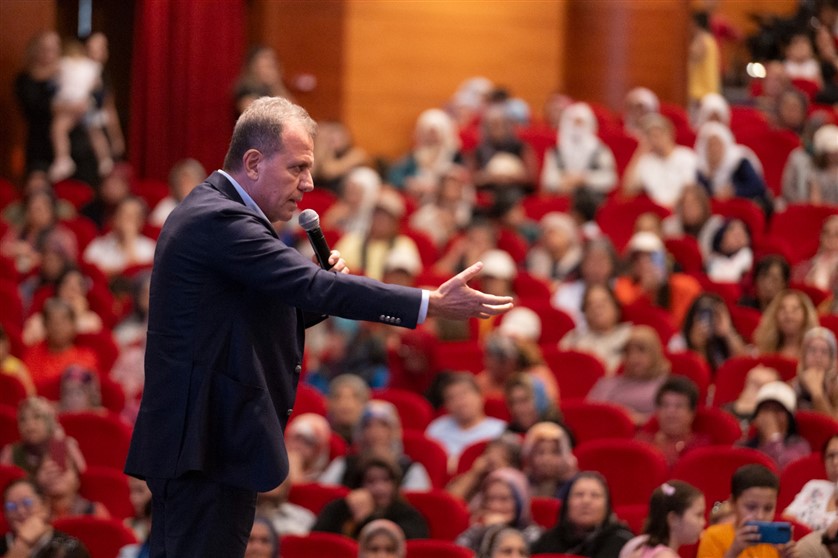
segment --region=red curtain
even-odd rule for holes
[[[130,150],[130,158],[138,177],[165,180],[173,163],[185,157],[192,157],[200,161],[208,171],[221,167],[234,122],[232,88],[240,69],[244,52],[246,16],[244,0],[137,0],[133,51]]]

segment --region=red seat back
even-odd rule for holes
[[[758,357],[750,357],[742,356],[729,358],[716,370],[715,379],[715,390],[712,404],[718,408],[737,399],[743,388],[747,374],[751,369],[760,364],[776,369],[783,381],[790,381],[796,374],[796,361],[776,355],[765,355]]]
[[[94,198],[94,191],[92,187],[85,182],[73,179],[65,179],[54,184],[53,190],[57,198],[70,202],[76,210],[80,209]]]
[[[437,442],[427,437],[421,432],[407,430],[403,432],[403,439],[404,453],[412,460],[421,463],[425,468],[432,483],[433,487],[442,489],[448,482],[448,457],[444,448]]]
[[[27,396],[25,386],[16,377],[9,375],[0,373],[0,405],[6,405],[13,408],[17,408],[18,404]]]
[[[634,437],[635,431],[635,426],[631,418],[623,408],[609,403],[574,400],[563,402],[561,409],[566,423],[573,435],[577,445],[595,440],[610,439],[630,439]]]
[[[782,189],[782,174],[789,155],[794,149],[800,146],[800,138],[790,131],[786,130],[779,130],[767,129],[757,131],[741,133],[737,138],[741,144],[748,146],[753,150],[762,164],[765,181],[775,196],[779,196]]]
[[[76,439],[88,465],[109,467],[122,471],[127,455],[131,437],[131,427],[123,421],[119,416],[111,413],[79,412],[77,413],[64,413],[59,416],[59,420],[68,435]]]
[[[699,391],[699,406],[703,406],[707,402],[709,386],[711,382],[711,373],[708,365],[704,359],[694,352],[688,351],[684,352],[666,352],[666,357],[670,360],[672,374],[683,376],[688,378],[694,382]]]
[[[123,519],[133,516],[134,509],[130,499],[130,492],[128,479],[126,475],[120,471],[107,467],[89,467],[86,471],[80,475],[81,484],[80,491],[81,495],[90,501],[102,503],[113,517]]]
[[[289,502],[303,507],[315,514],[319,514],[325,505],[337,499],[345,497],[349,493],[349,489],[343,485],[329,486],[316,483],[302,483],[300,484],[292,484],[289,493]]]
[[[426,520],[429,528],[430,538],[449,541],[453,541],[456,537],[469,527],[469,513],[465,503],[442,490],[435,489],[426,492],[408,491],[403,494],[408,502],[418,510]]]
[[[470,469],[478,457],[482,455],[488,445],[489,441],[480,441],[466,447],[461,453],[458,459],[456,474],[458,475],[464,473]]]
[[[714,445],[730,446],[742,437],[742,431],[736,420],[731,414],[712,407],[699,407],[696,411],[696,415],[691,429],[697,434],[703,434],[709,437]],[[642,427],[643,431],[653,433],[659,429],[657,416],[652,416],[648,422]]]
[[[790,263],[794,264],[812,257],[816,253],[819,243],[821,230],[824,222],[828,217],[838,214],[838,207],[832,206],[818,206],[806,204],[795,204],[789,206],[786,211],[777,213],[773,216],[769,229],[769,233],[772,238],[786,239],[791,250]]]
[[[17,416],[17,411],[15,407],[0,404],[0,448],[12,443],[17,442],[20,438]]]
[[[578,446],[574,450],[580,470],[591,470],[600,472],[608,481],[614,505],[639,504],[646,504],[653,490],[668,478],[668,467],[664,456],[660,450],[650,444],[635,440],[615,439],[594,440]]]
[[[55,529],[68,534],[81,540],[89,552],[91,558],[112,558],[118,555],[121,548],[127,545],[136,543],[137,541],[132,531],[123,524],[121,520],[109,518],[105,519],[92,516],[77,516],[57,519],[53,522]]]
[[[777,505],[777,510],[781,512],[789,505],[807,482],[814,479],[827,479],[827,475],[822,454],[818,451],[807,456],[798,459],[790,463],[785,467],[780,476],[780,487]]]
[[[671,214],[671,211],[656,204],[646,196],[640,196],[627,201],[611,198],[601,205],[596,215],[596,221],[605,236],[610,238],[618,252],[622,252],[634,232],[634,225],[636,220],[641,214],[649,212],[656,214],[663,219]]]
[[[440,369],[449,369],[455,371],[467,371],[476,374],[483,370],[483,351],[479,343],[473,340],[465,341],[439,342],[435,348],[435,361]]]
[[[562,501],[556,498],[548,497],[533,497],[530,502],[532,519],[538,525],[545,529],[549,529],[555,526],[559,520],[559,516],[562,505]]]
[[[423,432],[433,417],[433,410],[427,399],[416,393],[410,391],[394,388],[378,390],[373,392],[373,398],[389,402],[393,404],[398,412],[403,429],[408,430],[417,430]]]
[[[452,542],[442,540],[424,539],[413,539],[406,541],[406,558],[473,558],[474,552],[467,548],[457,545]]]
[[[289,418],[289,422],[298,416],[307,413],[314,413],[322,416],[326,416],[327,412],[326,402],[323,396],[320,392],[308,385],[300,382],[297,387],[296,397],[294,402],[294,406],[292,414]]]
[[[543,345],[556,345],[564,335],[575,328],[575,324],[569,314],[552,306],[549,302],[541,303],[531,300],[525,300],[521,305],[531,309],[538,315],[541,322],[541,336],[538,342]]]
[[[808,441],[813,451],[818,451],[823,447],[827,440],[833,436],[838,435],[838,421],[830,416],[818,411],[798,410],[795,414],[795,419],[797,424],[798,434]]]
[[[602,362],[596,357],[587,353],[569,350],[560,350],[554,347],[544,347],[543,354],[545,361],[556,379],[563,404],[573,399],[584,399],[597,381],[605,375],[605,368]]]
[[[312,532],[305,536],[291,535],[283,536],[281,542],[282,558],[311,558],[318,557],[341,558],[356,558],[358,553],[358,545],[356,541],[348,537],[334,533],[318,532]]]
[[[667,251],[675,260],[679,265],[682,271],[686,273],[702,273],[704,269],[704,261],[697,242],[693,237],[686,236],[679,238],[671,238],[665,240],[665,246]]]

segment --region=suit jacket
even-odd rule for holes
[[[221,173],[214,173],[194,190],[169,216],[158,239],[151,284],[144,392],[124,472],[143,478],[175,478],[189,471],[200,471],[217,482],[257,491],[273,489],[288,475],[288,463],[282,433],[292,410],[302,362],[305,327],[324,314],[415,327],[421,302],[421,291],[323,270],[279,240],[270,222],[243,203],[232,184]]]

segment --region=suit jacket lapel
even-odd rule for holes
[[[258,212],[254,211],[246,205],[236,189],[230,181],[222,174],[218,172],[213,172],[206,180],[213,188],[217,190],[226,197],[242,205],[245,210],[253,215],[269,229],[274,236],[279,238],[272,224],[265,219],[263,215]]]

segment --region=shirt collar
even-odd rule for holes
[[[243,188],[230,174],[223,170],[220,169],[217,171],[228,179],[242,199],[245,205],[256,212],[270,224],[270,221],[252,198]]]

